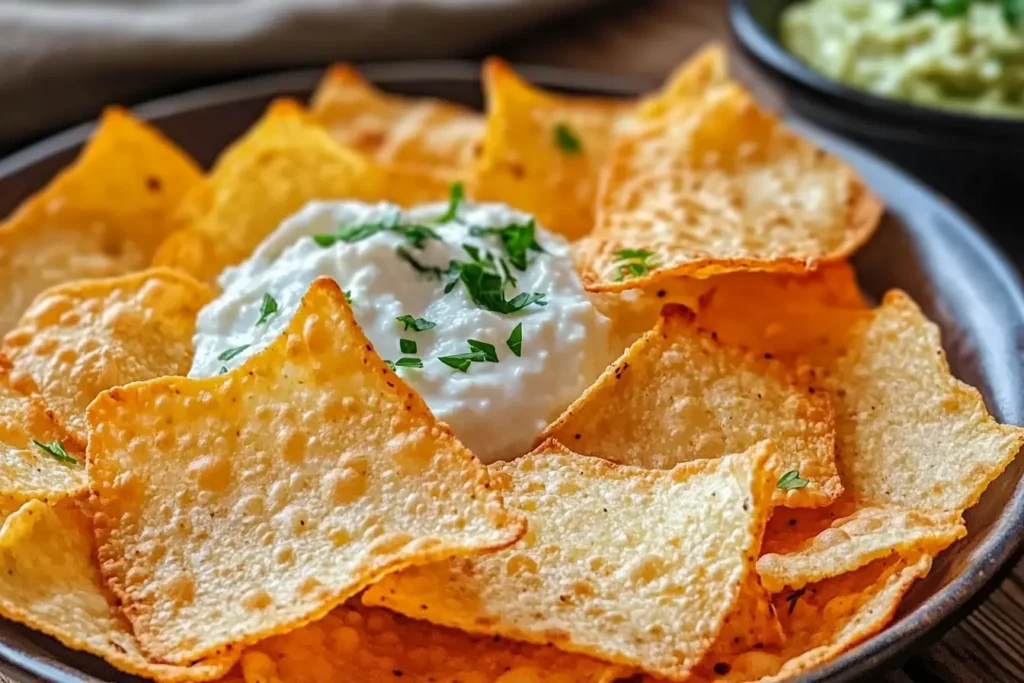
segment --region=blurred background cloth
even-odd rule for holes
[[[331,61],[447,57],[472,54],[506,35],[594,2],[589,0],[0,0],[0,147],[8,147],[49,130],[95,116],[101,106],[113,102],[129,103],[206,79],[303,64],[323,65]]]

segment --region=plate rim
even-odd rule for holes
[[[898,622],[825,664],[792,679],[799,683],[849,681],[890,665],[907,655],[910,650],[938,639],[962,616],[976,607],[1013,568],[1013,562],[1024,549],[1024,534],[1014,534],[1015,529],[1024,526],[1024,480],[1022,476],[990,533],[978,546],[978,557],[954,580],[930,596]],[[935,206],[935,211],[945,215],[947,228],[980,259],[999,283],[1020,320],[1024,322],[1024,284],[1011,259],[979,225],[938,192],[889,161],[840,136],[797,120],[794,127],[826,140],[836,140],[887,173],[895,174]],[[161,118],[204,107],[226,105],[246,99],[277,96],[284,92],[313,91],[325,68],[288,69],[193,89],[127,107],[134,115],[158,125]],[[571,68],[516,63],[516,70],[539,85],[607,96],[635,96],[651,90],[657,84],[643,78],[616,76]],[[471,84],[480,82],[480,62],[469,60],[415,60],[407,61],[355,63],[362,75],[380,87],[416,80],[446,80]],[[84,143],[98,122],[90,120],[39,140],[0,158],[0,183],[10,175]],[[46,679],[54,669],[17,649],[0,642],[0,659],[24,673]]]

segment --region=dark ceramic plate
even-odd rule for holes
[[[1024,425],[1024,295],[1014,269],[979,229],[937,196],[886,163],[816,129],[797,123],[801,130],[858,167],[871,186],[883,197],[891,210],[877,234],[854,259],[863,287],[875,298],[891,287],[905,289],[941,327],[953,372],[982,391],[990,408],[1000,420]],[[1024,523],[1024,486],[1019,486],[1024,460],[1020,460],[990,488],[979,505],[968,513],[969,537],[942,555],[929,578],[915,587],[904,604],[897,622],[874,638],[799,680],[804,681],[851,681],[890,663],[940,630],[981,595],[1014,556],[1019,544],[1018,530]],[[273,97],[287,95],[307,98],[319,77],[319,71],[303,71],[265,77],[184,94],[139,107],[135,112],[155,123],[202,162],[208,165],[220,150],[243,133]],[[0,619],[0,656],[8,661],[8,674],[19,681],[53,680],[61,683],[138,680],[117,673],[93,658],[64,649],[50,639]],[[420,63],[368,66],[363,73],[386,89],[407,94],[436,96],[479,106],[481,98],[477,65],[462,63]],[[92,127],[84,126],[53,137],[0,162],[0,215],[5,214],[72,159]],[[576,72],[540,68],[523,70],[528,77],[540,85],[570,92],[615,95],[634,95],[644,84]]]

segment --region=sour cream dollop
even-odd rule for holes
[[[191,378],[212,376],[239,365],[271,343],[289,324],[310,284],[321,275],[335,279],[350,299],[355,317],[382,358],[398,364],[395,371],[422,396],[437,418],[449,424],[460,439],[484,462],[513,458],[528,451],[537,435],[592,383],[614,357],[609,320],[596,309],[577,276],[565,239],[535,227],[536,248],[527,249],[524,269],[518,268],[498,229],[530,225],[531,217],[500,204],[462,204],[453,220],[443,220],[448,208],[441,203],[404,211],[393,205],[352,202],[314,202],[284,221],[243,264],[227,269],[218,280],[223,292],[199,313]],[[495,312],[495,305],[475,300],[471,286],[462,281],[448,289],[459,273],[450,264],[490,261],[492,271],[516,279],[504,292],[504,301],[514,301],[519,293],[538,300],[514,312]],[[476,355],[463,372],[452,358]],[[402,358],[420,360],[423,368],[403,367]],[[407,327],[405,315],[421,323]],[[521,347],[514,340],[521,324]],[[498,358],[480,361],[481,354]]]

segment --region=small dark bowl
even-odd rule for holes
[[[784,93],[786,105],[796,116],[805,118],[876,151],[908,169],[983,221],[989,229],[1004,239],[1013,239],[1020,210],[1019,188],[1024,186],[1024,119],[991,117],[931,108],[877,96],[843,84],[817,72],[788,51],[777,38],[780,13],[794,0],[730,0],[730,25],[739,44]]]

